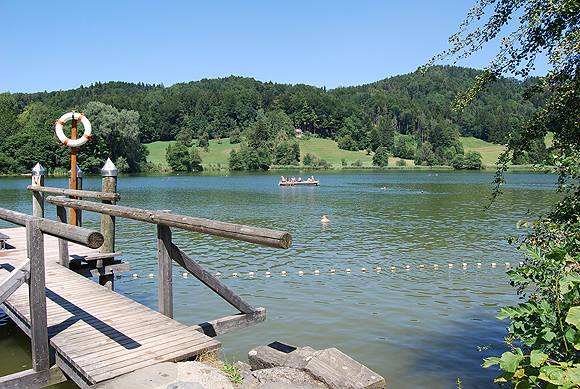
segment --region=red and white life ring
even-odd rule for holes
[[[77,147],[82,145],[86,143],[91,137],[91,125],[89,121],[83,113],[70,112],[63,115],[56,121],[55,126],[55,132],[60,141],[65,145],[71,147]],[[80,115],[75,119],[80,120],[84,128],[84,132],[83,136],[75,140],[72,140],[66,137],[63,132],[63,127],[66,122],[73,119],[75,114]]]

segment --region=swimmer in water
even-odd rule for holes
[[[327,215],[323,215],[322,220],[321,218],[321,223],[326,223],[330,221],[330,220]]]

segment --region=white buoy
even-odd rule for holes
[[[404,267],[408,270],[411,268],[410,265],[407,265]]]
[[[492,267],[496,267],[496,263],[494,261],[491,265]]]
[[[424,265],[420,264],[422,265],[419,265],[419,268],[422,268],[420,269],[424,268]]]
[[[438,264],[434,264],[434,268],[436,269],[440,266]]]
[[[220,271],[219,273],[218,271],[216,274],[216,277],[220,277],[221,275]]]
[[[238,273],[234,273],[236,272],[232,273],[233,278],[234,277],[237,277],[238,275]]]
[[[396,270],[396,268],[397,267],[393,266],[392,265],[391,270]]]
[[[483,265],[481,263],[477,263],[477,267],[481,267]]]
[[[330,272],[331,273],[333,274],[337,271],[335,269],[331,269]]]
[[[185,278],[189,277],[188,276],[188,273],[185,273],[184,271],[183,276]]]
[[[281,271],[281,273],[284,277],[286,275],[286,271]]]
[[[510,262],[506,262],[505,265],[507,267],[511,266],[510,265]]]
[[[378,272],[380,272],[382,269],[379,267],[377,267],[376,270]]]
[[[317,275],[321,273],[320,272],[319,270],[315,270],[315,272],[313,272]]]
[[[250,272],[248,273],[250,277],[253,277],[254,276],[254,272]]]
[[[464,268],[468,266],[467,263],[464,263],[462,264]]]
[[[524,266],[524,262],[519,262],[520,267],[521,266]]]
[[[148,278],[153,278],[154,277],[154,273],[153,275],[152,273],[148,275],[150,277]]]
[[[299,271],[298,273],[301,277],[304,273],[303,271]]]
[[[448,267],[451,268],[453,267],[453,264],[449,263],[451,264],[448,264]]]
[[[133,278],[138,278],[138,274],[133,274],[133,276],[132,274]]]
[[[366,268],[362,268],[361,271],[361,272],[365,272],[368,270]]]
[[[267,277],[270,277],[271,274],[270,271],[267,271],[266,274]]]
[[[351,269],[347,268],[346,271],[348,273],[352,272],[351,271]]]

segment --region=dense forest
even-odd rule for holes
[[[524,81],[508,78],[499,80],[462,112],[453,111],[453,101],[456,94],[465,88],[481,71],[453,66],[436,66],[424,74],[418,72],[386,79],[367,85],[337,88],[330,90],[301,84],[295,85],[280,84],[233,76],[176,84],[170,87],[122,82],[97,83],[72,90],[51,92],[0,94],[0,174],[29,172],[34,163],[39,162],[50,172],[68,168],[68,149],[57,144],[54,135],[54,121],[64,113],[73,110],[85,113],[92,123],[93,137],[89,143],[78,149],[80,165],[84,172],[97,172],[109,156],[121,171],[138,171],[154,169],[147,162],[147,150],[144,144],[159,140],[177,140],[187,147],[207,147],[209,139],[229,138],[241,142],[238,156],[233,154],[230,169],[265,169],[272,165],[298,164],[301,155],[296,149],[294,131],[300,128],[306,135],[332,139],[343,149],[387,153],[398,158],[415,159],[416,163],[431,165],[448,164],[458,155],[464,155],[459,136],[472,136],[492,143],[504,143],[546,100],[541,96],[529,101],[522,98],[523,90],[538,81],[532,78]],[[543,154],[540,144],[538,154],[522,155],[522,162],[535,161]]]

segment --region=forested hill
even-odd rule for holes
[[[28,165],[40,152],[53,153],[44,162],[49,169],[62,165],[62,152],[52,147],[50,151],[42,151],[38,139],[50,138],[53,144],[53,122],[62,114],[74,109],[96,118],[95,144],[82,150],[93,158],[93,165],[84,167],[92,171],[108,155],[115,161],[120,156],[127,170],[138,171],[145,161],[145,150],[138,144],[161,140],[182,140],[188,144],[201,137],[226,138],[233,133],[245,135],[261,117],[270,123],[270,132],[298,128],[317,136],[337,140],[341,148],[376,150],[380,145],[396,156],[412,158],[413,149],[418,150],[423,143],[430,143],[434,147],[451,147],[458,134],[496,143],[505,143],[506,137],[520,126],[539,106],[539,101],[524,101],[521,96],[527,84],[536,81],[532,79],[523,82],[513,79],[501,79],[460,114],[452,110],[452,102],[456,93],[465,88],[480,71],[450,66],[432,67],[425,75],[417,73],[393,77],[362,86],[342,87],[331,90],[301,84],[295,85],[280,84],[233,76],[176,84],[170,87],[122,82],[98,83],[73,90],[24,94],[0,94],[0,139],[7,140],[0,144],[0,172],[29,169]],[[24,162],[18,149],[30,149]],[[403,144],[397,145],[397,136],[405,136]],[[416,141],[416,145],[409,145],[409,139]]]
[[[423,134],[431,129],[435,121],[440,122],[448,120],[457,128],[461,135],[467,137],[472,136],[492,143],[505,143],[508,135],[530,117],[535,110],[543,105],[547,96],[536,96],[532,101],[524,100],[522,96],[524,90],[538,81],[534,77],[523,82],[512,78],[501,78],[475,100],[474,104],[467,107],[461,112],[455,112],[452,108],[453,101],[458,92],[463,91],[482,72],[474,69],[451,66],[439,66],[430,69],[425,76],[418,72],[386,79],[370,84],[336,89],[330,92],[342,100],[356,104],[369,116],[374,124],[384,119],[392,120],[396,130],[404,134]]]

